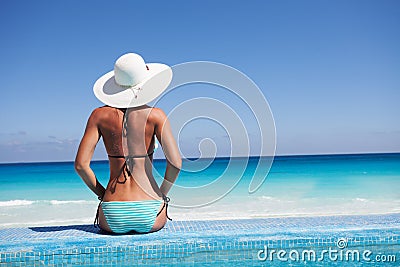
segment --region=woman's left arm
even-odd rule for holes
[[[75,169],[76,171],[86,184],[98,197],[102,198],[104,194],[105,189],[97,179],[93,171],[90,167],[90,162],[94,152],[96,146],[101,136],[99,132],[98,125],[98,116],[96,110],[94,110],[88,120],[85,131],[84,135],[79,146],[75,161]]]

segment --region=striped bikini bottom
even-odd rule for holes
[[[149,233],[154,225],[156,218],[162,211],[162,210],[168,206],[169,198],[165,196],[164,200],[154,200],[132,201],[120,201],[100,202],[99,206],[101,205],[106,220],[112,232],[120,234],[134,231],[138,233]],[[163,202],[164,204],[160,211],[158,211]],[[167,219],[171,219],[167,215]]]

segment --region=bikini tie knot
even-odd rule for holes
[[[170,202],[170,198],[164,195],[163,194],[163,199],[166,203]]]

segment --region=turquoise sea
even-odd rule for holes
[[[385,154],[320,155],[306,156],[279,156],[275,157],[268,176],[260,188],[254,193],[249,193],[248,187],[260,158],[222,158],[198,160],[184,163],[183,169],[177,181],[177,187],[170,192],[171,204],[169,214],[174,220],[219,219],[292,216],[305,216],[351,214],[375,214],[400,212],[400,153]],[[28,163],[0,164],[0,228],[36,225],[64,225],[89,223],[93,222],[98,200],[74,171],[73,162],[61,162],[59,163]],[[107,161],[95,161],[91,166],[102,183],[106,185],[109,173]],[[156,172],[162,173],[165,166],[165,160],[155,160],[154,165]],[[158,174],[157,181],[162,179]],[[235,185],[232,190],[230,185]]]

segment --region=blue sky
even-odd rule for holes
[[[1,48],[0,53],[1,90],[0,105],[0,162],[73,160],[86,121],[92,109],[102,104],[92,94],[92,87],[97,78],[113,68],[114,61],[125,52],[138,52],[148,62],[162,62],[170,65],[197,60],[215,61],[229,65],[247,74],[261,89],[268,100],[275,119],[277,135],[277,154],[306,154],[374,152],[400,152],[400,74],[400,1],[302,1],[253,1],[249,2],[217,1],[204,1],[196,2],[178,1],[139,3],[135,1],[68,1],[58,4],[53,1],[2,1],[0,11]],[[218,140],[221,131],[199,123],[181,146],[190,155],[196,155],[198,147],[191,142],[206,136]],[[160,103],[161,109],[171,110],[176,103],[165,101]],[[193,91],[187,90],[180,94],[182,99],[193,97]],[[102,147],[95,154],[95,159],[106,159]],[[213,91],[205,89],[202,93],[214,98]],[[221,141],[221,153],[227,150],[225,142]]]

